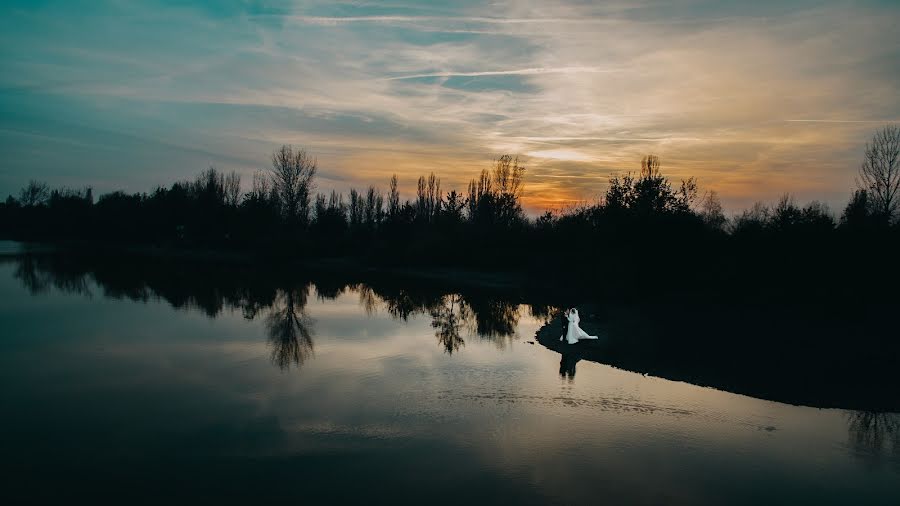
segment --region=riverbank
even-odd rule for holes
[[[832,310],[812,311],[785,310],[777,307],[734,307],[711,302],[705,308],[674,303],[665,306],[634,307],[586,305],[580,309],[582,329],[601,338],[571,345],[559,340],[562,329],[561,321],[551,321],[538,331],[536,341],[561,355],[561,374],[574,377],[578,361],[591,361],[626,370],[793,405],[873,411],[900,412],[900,400],[895,394],[900,388],[900,378],[896,373],[900,364],[900,348],[894,335],[867,315],[836,313]]]

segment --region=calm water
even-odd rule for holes
[[[213,292],[178,298],[90,277],[48,276],[8,261],[0,264],[0,403],[3,407],[0,436],[5,465],[3,490],[19,496],[15,503],[66,500],[157,503],[168,498],[198,502],[370,502],[392,498],[419,503],[494,502],[580,504],[774,504],[900,504],[900,447],[897,416],[791,406],[628,372],[581,360],[573,378],[560,377],[560,354],[530,342],[544,322],[542,311],[526,305],[494,307],[494,321],[486,321],[457,297],[446,294],[426,307],[402,303],[404,294],[384,298],[363,285],[322,289],[311,283],[253,298]]]

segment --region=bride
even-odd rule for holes
[[[574,344],[581,340],[598,339],[598,336],[589,335],[579,327],[580,318],[577,309],[572,308],[564,313],[568,321],[567,333],[564,337],[569,344]],[[563,340],[562,336],[559,340]]]

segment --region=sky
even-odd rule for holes
[[[283,144],[304,148],[319,160],[319,191],[374,185],[385,190],[391,174],[397,173],[404,196],[413,194],[417,177],[434,171],[445,189],[460,189],[502,153],[518,154],[527,171],[524,201],[528,211],[594,202],[605,191],[610,175],[639,170],[641,156],[655,153],[673,181],[696,175],[702,190],[715,190],[731,212],[790,192],[799,202],[821,199],[838,212],[850,195],[867,140],[886,123],[900,123],[900,1],[601,1],[418,2],[106,0],[5,0],[0,7],[0,195],[14,194],[32,178],[52,185],[138,192],[190,178],[210,166],[241,173],[246,188],[254,171],[269,168],[272,151]]]

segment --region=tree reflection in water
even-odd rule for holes
[[[53,269],[54,257],[23,255],[17,264],[13,276],[18,279],[30,294],[37,295],[46,292],[52,287],[67,293],[73,293],[90,297],[94,294],[90,291],[88,275],[79,270],[73,270]]]
[[[364,310],[367,316],[371,316],[375,314],[381,301],[380,300],[373,289],[367,285],[361,283],[354,286],[359,295],[359,301],[360,305]]]
[[[457,294],[443,296],[439,305],[431,309],[430,314],[432,318],[432,327],[436,329],[435,335],[445,351],[449,354],[459,350],[465,343],[461,335],[461,331],[465,324],[471,317],[471,313],[461,296]]]
[[[516,338],[516,330],[520,316],[519,306],[508,301],[490,298],[483,299],[472,299],[469,303],[473,317],[470,321],[470,325],[474,323],[474,331],[479,337],[489,340],[495,344],[498,349],[503,349]]]
[[[850,444],[857,454],[875,464],[886,458],[892,458],[895,464],[900,466],[900,413],[894,413],[867,411],[847,411],[847,421]]]
[[[518,294],[471,287],[450,289],[433,281],[400,279],[375,274],[364,284],[321,272],[312,277],[301,271],[259,264],[216,262],[107,253],[66,251],[62,252],[36,252],[0,258],[0,263],[12,264],[13,275],[30,294],[56,290],[88,296],[95,294],[138,302],[163,301],[180,310],[199,311],[214,319],[224,311],[239,311],[247,320],[261,319],[274,364],[283,369],[300,367],[314,355],[314,323],[305,311],[313,286],[319,299],[331,299],[353,292],[368,315],[383,311],[403,322],[416,315],[428,317],[438,345],[446,354],[457,354],[475,337],[488,340],[502,349],[514,340],[522,312],[547,323],[536,335],[536,341],[548,348],[561,353],[559,373],[565,380],[573,380],[578,360],[598,362],[638,372],[654,371],[655,375],[690,381],[698,378],[712,386],[747,395],[795,404],[895,408],[892,368],[866,367],[866,361],[831,383],[824,375],[809,394],[798,395],[793,389],[781,390],[780,384],[795,385],[821,369],[812,358],[793,356],[793,366],[764,377],[746,372],[748,358],[724,368],[720,347],[704,345],[719,343],[716,331],[696,336],[679,333],[680,339],[663,338],[673,329],[668,317],[656,316],[644,326],[633,315],[638,314],[626,303],[608,311],[618,334],[636,338],[611,340],[609,348],[571,350],[558,340],[565,328],[557,307],[546,305],[519,305]],[[859,412],[847,415],[851,442],[861,455],[891,455],[894,462],[900,461],[897,414]],[[731,312],[708,325],[711,330],[730,324]],[[647,354],[648,344],[661,351]],[[871,334],[881,327],[865,327]],[[531,298],[543,302],[558,300]],[[765,356],[754,353],[755,360]]]
[[[474,292],[464,295],[460,293],[448,293],[434,290],[417,291],[374,286],[367,288],[372,294],[360,292],[360,301],[364,306],[375,303],[371,300],[376,297],[392,317],[404,321],[418,314],[428,314],[432,320],[431,325],[435,330],[435,335],[440,345],[446,353],[453,354],[466,344],[462,333],[491,341],[499,348],[504,348],[515,338],[520,315],[519,304]]]
[[[429,316],[439,344],[446,353],[453,354],[465,346],[465,336],[475,336],[492,342],[499,348],[504,348],[514,339],[521,312],[519,304],[482,290],[471,288],[463,292],[451,291],[425,283],[386,278],[366,283],[350,283],[338,278],[326,276],[317,277],[314,285],[295,273],[258,271],[231,264],[200,263],[160,259],[82,254],[26,254],[5,261],[15,262],[15,276],[30,293],[39,293],[55,288],[65,292],[90,296],[92,286],[99,286],[105,296],[144,302],[154,299],[164,300],[175,308],[199,310],[213,319],[226,309],[239,310],[245,319],[252,320],[262,316],[273,363],[282,369],[302,366],[313,354],[313,320],[305,311],[312,287],[320,300],[332,300],[348,292],[356,292],[361,308],[370,316],[383,309],[396,320],[407,321],[416,314]],[[546,317],[549,313],[548,307],[529,307],[533,316]]]
[[[288,369],[292,364],[300,368],[314,352],[312,325],[314,320],[305,313],[309,290],[309,285],[305,285],[299,288],[280,290],[265,319],[265,324],[271,349],[271,362],[283,370]]]

